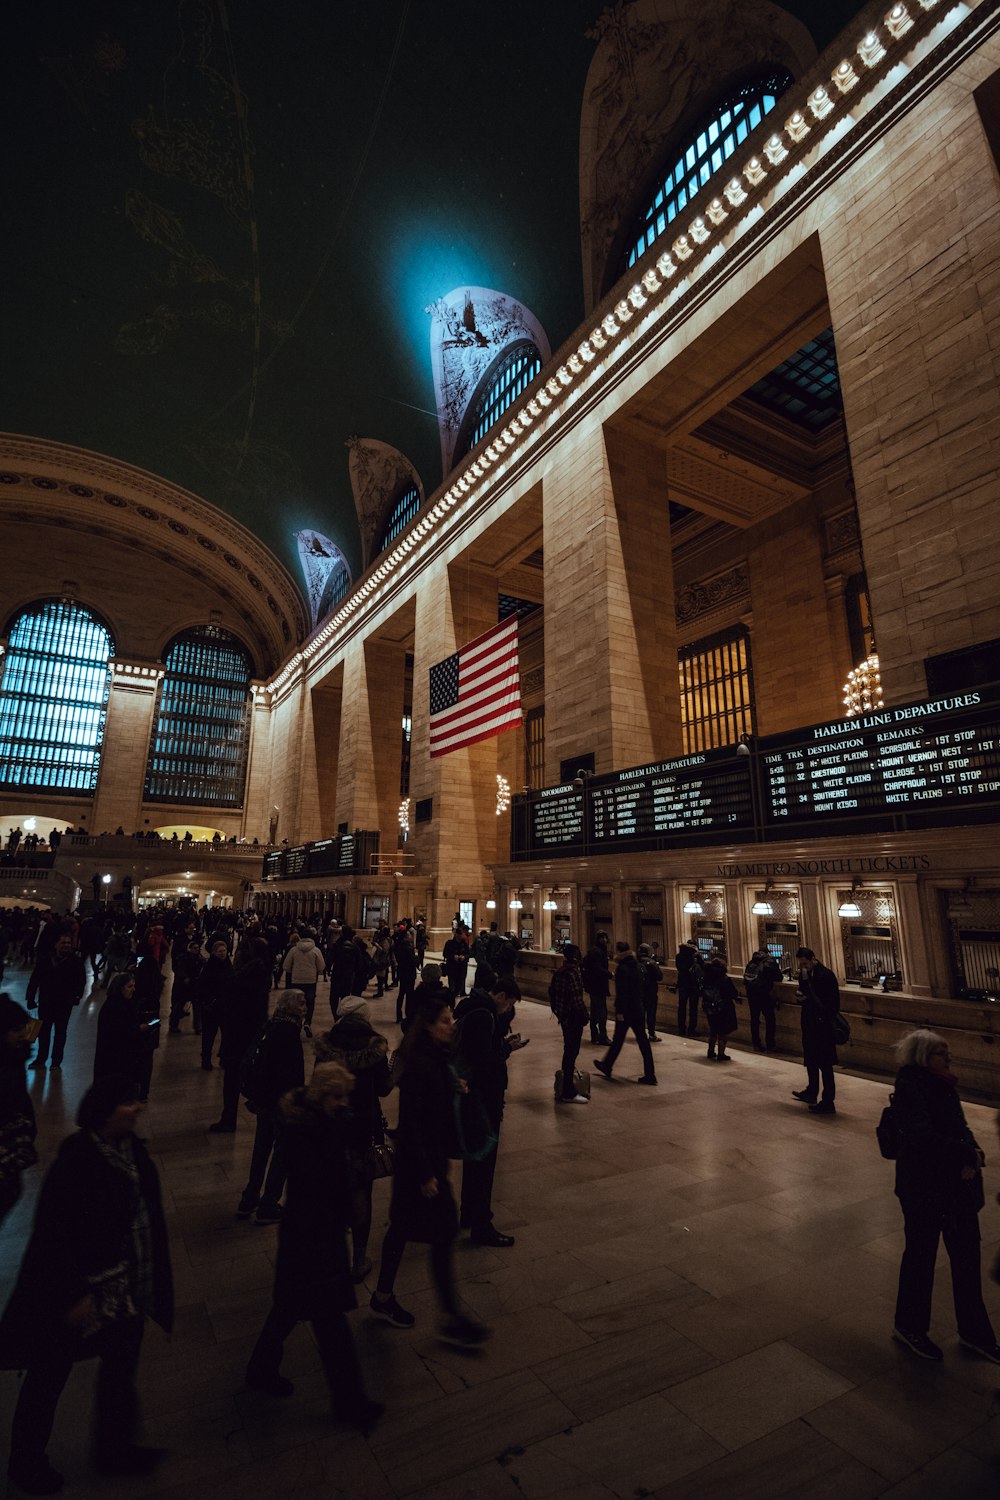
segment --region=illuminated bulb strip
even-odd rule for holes
[[[764,149],[768,159],[773,165],[777,165],[788,156],[788,152],[778,134],[774,134],[767,142]]]
[[[599,350],[603,349],[606,345],[607,340],[602,327],[593,330],[589,336],[589,342],[595,349]]]
[[[622,299],[616,304],[615,311],[615,315],[621,324],[627,323],[633,317],[633,310],[626,300]]]
[[[644,273],[642,279],[643,285],[650,294],[655,294],[659,289],[662,283],[654,270],[650,269]]]
[[[766,170],[758,157],[754,155],[743,169],[743,175],[752,186],[758,186],[766,178]]]
[[[638,310],[646,304],[648,299],[644,293],[642,287],[637,283],[631,287],[628,293],[628,299],[634,308]]]
[[[786,123],[785,129],[791,139],[797,143],[804,139],[809,133],[809,127],[801,111],[796,110]]]
[[[609,313],[602,321],[602,328],[609,337],[616,337],[619,331],[619,326],[613,314]]]
[[[832,80],[842,95],[848,92],[859,82],[858,76],[849,60],[845,59],[837,66],[832,75]]]
[[[811,94],[808,102],[810,110],[817,121],[821,120],[832,111],[834,106],[828,95],[826,88],[820,85]]]
[[[658,258],[656,263],[657,269],[661,275],[668,278],[676,274],[676,268],[668,252],[664,251]]]
[[[858,53],[867,68],[875,68],[886,55],[886,50],[876,32],[874,31],[866,35],[858,47]]]
[[[693,253],[692,248],[686,236],[681,234],[672,246],[672,252],[679,260],[684,261],[690,258]]]
[[[708,205],[707,214],[712,223],[719,226],[728,216],[727,211],[720,198],[716,198]]]
[[[895,4],[884,18],[884,23],[893,39],[897,40],[913,27],[913,20],[904,4]]]
[[[703,244],[709,237],[710,232],[708,228],[705,224],[703,218],[697,217],[690,227],[690,234],[697,244]]]

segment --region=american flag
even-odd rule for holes
[[[497,735],[521,722],[518,621],[515,615],[497,625],[430,669],[430,756],[434,758]]]

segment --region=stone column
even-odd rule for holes
[[[157,689],[163,670],[147,664],[128,663],[116,659],[112,664],[112,676],[99,774],[92,815],[93,832],[112,831],[119,825],[129,834],[142,827],[144,789]]]
[[[546,782],[556,782],[561,759],[593,751],[599,773],[681,753],[680,719],[666,457],[661,450],[595,424],[561,445],[555,460],[561,466],[545,478],[544,489]]]

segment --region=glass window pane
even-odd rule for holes
[[[203,626],[174,639],[165,655],[165,674],[160,685],[147,765],[145,795],[147,800],[238,807],[243,803],[250,724],[250,664],[246,653],[232,635],[216,626]]]

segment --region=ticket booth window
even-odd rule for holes
[[[571,934],[572,930],[571,915],[567,905],[566,909],[559,910],[551,914],[551,947],[557,951],[561,950],[562,946],[572,940]]]
[[[759,890],[754,893],[755,904],[771,906],[770,914],[760,914],[755,917],[757,932],[757,948],[768,953],[777,963],[783,972],[792,972],[796,966],[795,954],[802,941],[800,933],[800,906],[798,890],[776,890],[772,888],[765,891]]]
[[[879,987],[886,990],[897,989],[903,984],[893,890],[866,887],[836,891],[838,909],[853,908],[848,915],[839,915],[845,981],[867,987]]]
[[[516,919],[516,925],[512,922],[514,929],[522,944],[530,947],[534,946],[534,913],[532,905],[526,902],[520,911],[511,912],[512,919]]]
[[[724,897],[722,891],[702,890],[685,892],[685,903],[701,905],[701,912],[686,913],[685,918],[691,924],[690,933],[703,959],[715,954],[727,963],[727,949],[724,916]]]
[[[642,891],[631,894],[629,900],[629,916],[632,929],[631,935],[636,949],[642,944],[649,944],[654,956],[662,957],[664,952],[663,897],[661,892]]]
[[[951,939],[953,976],[956,997],[981,1002],[997,1002],[1000,998],[1000,889],[983,889],[945,892],[946,917]]]

